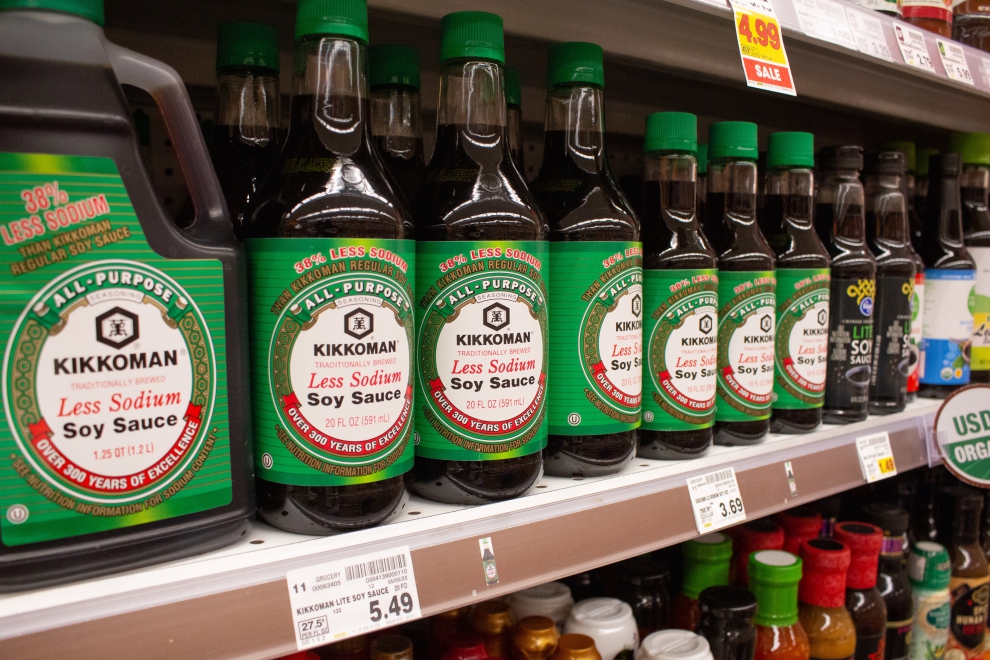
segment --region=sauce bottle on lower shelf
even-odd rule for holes
[[[671,601],[669,591],[671,575],[670,569],[654,555],[643,555],[618,564],[616,596],[631,606],[638,626],[640,639],[644,639],[648,634],[667,627],[670,615]]]
[[[856,631],[856,660],[884,660],[887,629],[887,617],[886,604],[877,587],[878,563],[883,541],[883,531],[874,525],[858,522],[840,522],[835,525],[834,539],[849,547],[851,559],[846,578],[846,607],[852,616]]]
[[[642,406],[643,310],[643,263],[639,221],[610,173],[604,135],[604,96],[603,51],[597,44],[570,42],[551,45],[548,62],[546,127],[543,161],[531,188],[550,226],[550,296],[553,301],[549,318],[555,340],[549,345],[551,386],[547,404],[548,445],[544,453],[545,473],[560,477],[609,475],[619,471],[635,458]]]
[[[859,178],[863,165],[862,148],[857,146],[841,146],[822,149],[819,153],[819,168],[822,175],[816,198],[815,224],[820,237],[827,246],[832,259],[828,366],[823,417],[826,423],[850,423],[865,420],[868,410],[868,390],[871,378],[876,260],[868,248],[864,210],[864,190]]]
[[[767,158],[768,169],[763,209],[760,215],[760,228],[775,252],[777,285],[774,398],[770,430],[779,433],[807,433],[818,427],[822,420],[828,344],[830,277],[828,252],[817,235],[813,223],[814,201],[814,139],[812,133],[782,132],[769,135]]]
[[[598,651],[605,660],[630,660],[639,646],[638,630],[631,608],[628,604],[613,598],[594,598],[576,603],[569,614],[564,627],[564,635],[577,634],[586,635],[592,638]]]
[[[558,640],[560,636],[554,620],[544,616],[531,616],[520,619],[512,632],[510,660],[548,660],[556,648]]]
[[[470,620],[471,629],[480,636],[489,655],[496,658],[508,658],[510,654],[512,634],[512,629],[515,623],[509,604],[501,600],[489,600],[476,604],[471,611]]]
[[[754,660],[757,634],[754,623],[754,618],[757,608],[757,602],[753,594],[741,587],[729,586],[716,586],[704,589],[699,596],[700,619],[697,632],[708,640],[714,660]]]
[[[378,525],[396,514],[406,497],[406,473],[412,466],[413,325],[412,266],[415,260],[411,221],[403,197],[386,171],[370,131],[367,76],[367,7],[364,0],[338,0],[333,20],[328,19],[320,0],[302,0],[297,7],[295,76],[290,129],[276,163],[257,194],[244,226],[251,266],[254,373],[255,441],[260,516],[277,528],[298,533],[325,534]],[[323,357],[343,346],[359,355],[385,349],[397,359],[390,373],[370,367],[354,373],[349,361],[335,361],[329,369]],[[375,420],[354,428],[341,421],[355,415],[367,420],[373,412]],[[355,374],[368,387],[355,387]]]
[[[665,630],[654,633],[644,640],[642,645],[635,656],[636,660],[716,660],[713,655],[708,641],[702,636],[691,632],[680,630]]]
[[[782,527],[768,518],[747,522],[738,528],[733,541],[733,562],[734,574],[732,578],[733,584],[745,587],[748,583],[748,568],[750,564],[750,556],[755,552],[766,550],[781,550],[785,542],[785,534]]]
[[[829,539],[814,539],[802,543],[801,550],[804,571],[799,588],[799,619],[808,637],[810,648],[810,657],[814,660],[851,660],[854,656],[857,644],[855,623],[845,606],[845,593],[846,575],[851,559],[850,550],[840,542]]]
[[[516,592],[506,597],[506,601],[510,606],[514,615],[517,620],[532,616],[542,616],[551,618],[561,628],[574,601],[570,588],[562,582],[549,582]]]
[[[755,660],[810,660],[810,644],[806,633],[799,620],[798,613],[798,597],[799,585],[802,575],[802,562],[800,558],[788,552],[777,550],[765,550],[751,554],[749,561],[749,588],[755,596],[758,604],[756,619],[757,637]]]
[[[504,76],[506,111],[506,131],[511,157],[521,176],[525,179],[524,153],[524,145],[522,135],[521,82],[521,73],[517,68],[505,67]]]
[[[490,502],[516,497],[530,490],[542,473],[542,453],[547,437],[545,414],[548,363],[547,284],[547,225],[537,203],[510,158],[503,87],[504,40],[501,17],[486,12],[459,12],[443,17],[436,147],[413,201],[417,235],[417,297],[418,393],[415,424],[418,437],[412,487],[421,496],[441,502],[465,504]],[[485,341],[512,342],[519,356],[495,358],[497,375],[478,376],[492,367],[483,347]],[[498,406],[488,406],[489,399],[503,402]]]
[[[444,646],[445,650],[442,656],[442,660],[487,660],[491,657],[488,653],[482,639],[475,634],[466,634],[462,633],[450,638],[444,640]]]
[[[761,441],[769,430],[773,389],[775,316],[776,312],[774,254],[757,225],[757,125],[747,122],[720,122],[710,126],[706,212],[703,229],[718,255],[719,289],[716,423],[714,430],[714,443],[725,445],[753,444]]]
[[[975,282],[975,264],[964,244],[960,195],[961,157],[957,154],[952,153],[930,158],[930,183],[924,223],[924,235],[921,255],[925,263],[925,307],[923,313],[922,361],[924,369],[920,376],[919,396],[943,398],[960,386],[968,384],[970,372],[969,351],[973,328],[973,316],[969,307],[969,298]]]
[[[821,534],[823,522],[822,514],[805,505],[777,513],[773,519],[784,529],[785,539],[782,549],[793,554],[798,554],[804,541],[816,538]]]
[[[911,586],[904,564],[906,535],[909,517],[907,511],[896,505],[875,501],[863,507],[863,516],[865,520],[883,530],[883,536],[877,580],[877,587],[886,606],[887,617],[886,626],[885,660],[903,660],[907,657],[913,617]]]
[[[727,534],[715,532],[688,541],[681,546],[684,560],[682,585],[680,591],[672,598],[670,623],[671,627],[692,631],[696,631],[700,618],[698,599],[701,591],[712,586],[727,585],[729,581],[729,569],[732,553],[732,540]]]
[[[696,206],[697,166],[694,154],[697,144],[697,117],[689,113],[665,112],[647,116],[642,235],[644,251],[644,340],[646,344],[643,371],[644,387],[643,424],[639,432],[639,456],[660,460],[690,458],[705,454],[712,443],[716,387],[718,284],[715,255],[701,230]]]
[[[942,660],[949,634],[951,564],[948,553],[944,547],[931,541],[918,541],[907,558],[907,571],[912,589],[913,619],[908,650],[908,660]]]
[[[370,650],[370,660],[413,660],[413,644],[410,639],[401,635],[393,634],[386,634],[372,640]]]
[[[425,166],[422,130],[419,59],[419,52],[413,47],[394,44],[384,44],[369,48],[369,73],[371,130],[386,168],[392,175],[407,200],[411,200],[420,181]]]
[[[564,634],[558,639],[556,647],[551,657],[551,660],[602,660],[602,656],[598,651],[592,638],[586,635],[580,634]]]
[[[973,660],[983,655],[990,590],[990,569],[985,555],[980,544],[980,524],[983,501],[982,492],[969,488],[958,490],[954,498],[954,513],[952,529],[952,540],[949,550],[952,572],[949,588],[951,600],[951,613],[949,625],[949,637],[946,648],[946,657],[962,660]]]

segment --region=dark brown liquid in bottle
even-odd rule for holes
[[[408,201],[412,199],[418,186],[425,168],[423,157],[423,138],[375,136],[375,140],[380,154],[388,170],[405,196]]]
[[[963,173],[961,190],[962,214],[964,241],[967,248],[990,248],[990,211],[988,211],[988,186],[990,175],[987,167],[966,166]],[[990,383],[990,370],[972,368],[970,376],[970,383]],[[974,344],[978,336],[984,345],[990,340],[990,327],[974,327]],[[985,276],[978,269],[977,279]],[[971,251],[971,257],[975,251]]]
[[[637,241],[639,237],[639,222],[612,177],[608,167],[603,142],[599,142],[596,149],[584,149],[579,160],[573,154],[567,130],[548,130],[545,135],[544,162],[531,187],[550,224],[550,241]],[[593,476],[617,472],[635,457],[637,444],[636,429],[617,433],[590,435],[550,435],[544,457],[546,473],[555,476]]]
[[[236,234],[242,238],[244,218],[251,204],[252,198],[258,191],[264,178],[271,169],[279,151],[279,138],[277,129],[273,127],[252,126],[243,131],[240,126],[228,125],[214,125],[211,149],[212,161],[225,197]]]

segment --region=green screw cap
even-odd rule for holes
[[[922,148],[917,151],[916,174],[923,177],[927,177],[929,173],[929,160],[931,156],[940,154],[939,153],[938,149],[927,147],[929,148]]]
[[[961,155],[963,164],[990,165],[990,134],[977,132],[955,132],[950,135],[950,151]]]
[[[699,144],[697,153],[698,167],[698,171],[699,175],[703,175],[707,173],[708,157],[709,150],[708,148],[708,144]]]
[[[420,90],[419,54],[417,49],[409,46],[392,44],[373,46],[369,48],[369,87],[392,85],[411,87]]]
[[[218,72],[226,67],[243,66],[268,69],[277,72],[279,71],[278,33],[274,27],[266,24],[249,22],[231,22],[222,24],[218,27],[216,68]]]
[[[778,132],[770,135],[768,141],[767,164],[769,168],[793,167],[814,168],[814,134],[803,132]]]
[[[0,10],[34,9],[68,13],[88,19],[100,26],[104,26],[104,0],[0,0]]]
[[[751,553],[748,566],[749,588],[757,598],[758,608],[755,621],[757,625],[768,626],[790,626],[798,621],[798,586],[802,576],[803,564],[800,558],[788,552],[780,550],[765,550]]]
[[[698,151],[697,136],[697,118],[694,114],[679,112],[659,112],[650,114],[647,118],[644,151],[648,153],[654,151],[662,150],[669,151],[694,152]]]
[[[351,38],[366,44],[368,40],[367,0],[299,0],[296,17],[295,34],[296,39],[311,35],[334,35]]]
[[[603,49],[596,44],[584,42],[566,42],[552,45],[549,51],[548,61],[547,82],[548,88],[561,84],[576,83],[596,86],[600,88],[604,88],[603,59]]]
[[[736,122],[721,122],[711,125],[709,132],[709,150],[708,157],[710,161],[723,158],[730,158],[747,159],[755,161],[758,157],[757,138],[757,124],[749,122]]]
[[[468,58],[494,61],[500,64],[505,64],[503,22],[500,16],[488,12],[464,11],[445,15],[441,20],[442,39],[440,57],[441,62],[459,58]]]
[[[933,590],[940,590],[949,588],[951,576],[951,565],[948,552],[942,545],[928,541],[919,541],[913,547],[907,561],[907,573],[913,587],[918,589]]]
[[[907,170],[910,173],[916,173],[917,157],[916,147],[913,142],[905,141],[892,141],[887,143],[883,147],[884,150],[899,151],[904,154]]]
[[[504,72],[504,91],[506,104],[509,106],[521,107],[521,73],[517,68],[505,67]]]
[[[729,581],[729,567],[732,554],[732,539],[724,534],[715,532],[691,540],[682,545],[684,561],[684,574],[682,586],[682,592],[691,599],[697,599],[703,590],[712,586],[727,585]]]

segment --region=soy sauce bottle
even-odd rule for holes
[[[877,261],[874,321],[875,334],[873,347],[872,370],[869,392],[869,414],[889,414],[903,410],[907,402],[907,381],[913,366],[909,341],[912,321],[912,302],[917,256],[911,246],[907,204],[903,194],[902,178],[905,172],[904,154],[899,151],[884,151],[867,156],[864,182],[867,231],[870,247]]]
[[[749,122],[721,122],[710,126],[706,213],[703,231],[712,242],[718,257],[719,279],[718,297],[719,309],[715,443],[723,445],[751,444],[761,441],[769,430],[774,378],[775,293],[774,254],[757,225],[757,125]]]
[[[520,174],[525,178],[524,153],[522,135],[521,84],[521,74],[519,70],[511,67],[504,67],[504,80],[506,111],[506,127],[510,152],[513,160]]]
[[[377,146],[386,166],[407,199],[411,199],[417,188],[425,166],[422,133],[420,87],[419,54],[415,48],[396,44],[386,44],[369,48],[369,67],[371,131]]]
[[[603,132],[603,52],[600,46],[580,41],[551,45],[548,62],[546,126],[543,162],[531,188],[550,224],[550,295],[554,302],[549,319],[556,340],[549,346],[551,387],[548,403],[549,442],[544,457],[545,473],[556,476],[594,476],[620,471],[636,454],[636,430],[641,422],[643,335],[643,272],[639,222],[609,171]]]
[[[420,395],[416,405],[417,453],[413,488],[423,497],[448,503],[482,503],[523,495],[540,478],[547,431],[544,422],[548,365],[546,273],[548,269],[547,224],[510,155],[507,141],[502,20],[497,15],[481,12],[458,12],[443,17],[437,144],[413,203],[417,236],[417,315]]]
[[[864,190],[858,176],[864,165],[862,148],[857,146],[840,146],[822,149],[819,153],[819,168],[823,177],[816,196],[815,226],[820,238],[827,246],[832,259],[830,309],[829,346],[823,420],[828,423],[849,423],[866,419],[868,407],[868,388],[871,380],[873,335],[873,311],[875,291],[876,260],[868,248],[864,211]]]
[[[645,278],[644,337],[647,346],[643,371],[644,384],[643,425],[639,432],[639,456],[655,459],[683,459],[703,455],[712,444],[716,397],[718,282],[715,254],[701,230],[696,209],[697,167],[697,117],[689,113],[665,112],[648,115],[646,124],[643,234]]]
[[[215,115],[211,151],[212,160],[226,200],[236,235],[242,238],[244,217],[263,179],[271,169],[279,149],[280,113],[278,37],[274,27],[260,23],[234,22],[220,25],[218,29],[216,68],[218,101]]]
[[[969,349],[973,327],[973,316],[969,309],[969,297],[975,282],[975,264],[964,244],[959,183],[962,165],[959,153],[931,156],[929,197],[926,203],[922,256],[926,266],[926,288],[922,345],[922,362],[925,370],[920,376],[919,396],[943,398],[960,386],[969,383]]]
[[[411,220],[395,182],[387,173],[371,133],[367,81],[367,8],[365,0],[301,0],[297,7],[295,62],[290,126],[285,145],[256,198],[245,227],[251,266],[256,465],[260,516],[277,528],[300,533],[324,534],[377,525],[394,514],[405,499],[405,474],[412,466],[413,313],[412,268],[415,259]],[[381,367],[367,366],[372,360],[333,357],[375,355]]]
[[[777,270],[777,316],[774,395],[771,430],[775,432],[802,433],[811,431],[821,424],[825,385],[829,311],[830,259],[826,249],[815,232],[813,221],[814,199],[814,139],[812,133],[784,132],[769,135],[767,162],[768,166],[764,204],[760,217],[760,226],[775,253]]]

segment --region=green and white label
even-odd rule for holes
[[[555,340],[550,344],[549,433],[555,435],[582,435],[622,432],[639,427],[642,397],[643,321],[643,290],[642,245],[635,242],[556,242],[550,244],[551,296],[554,301],[549,318]]]
[[[717,271],[713,269],[695,270],[645,270],[646,304],[646,385],[643,428],[654,431],[676,431],[708,428],[714,424],[716,392],[718,281]]]
[[[251,268],[252,340],[255,416],[255,451],[258,476],[266,480],[293,485],[324,486],[374,482],[402,474],[412,467],[413,344],[412,273],[416,245],[410,240],[303,238],[248,239]]]
[[[544,449],[548,432],[544,420],[546,410],[548,359],[547,287],[545,281],[548,251],[546,242],[539,241],[418,242],[416,281],[417,310],[418,384],[415,415],[417,455],[446,460],[495,460],[527,455]]]
[[[774,409],[811,409],[823,406],[827,367],[830,287],[830,270],[825,269],[780,269],[776,270],[777,284],[777,323],[775,347]]]
[[[980,384],[964,387],[954,392],[944,401],[936,415],[934,430],[939,451],[946,466],[955,476],[973,485],[983,488],[990,488],[990,385]]]
[[[215,260],[168,260],[151,251],[113,159],[51,155],[2,153],[0,157],[0,252],[4,266],[0,276],[0,334],[7,337],[2,379],[6,425],[0,426],[0,531],[4,545],[15,546],[126,527],[228,505],[232,496],[224,371],[225,347],[222,264]]]
[[[990,371],[990,247],[968,246],[967,248],[976,264],[976,278],[970,306],[974,318],[974,322],[971,351],[971,371]]]
[[[776,306],[774,271],[719,271],[718,299],[720,304],[717,367],[718,371],[716,421],[751,421],[770,418],[773,394],[774,374],[774,349]]]

